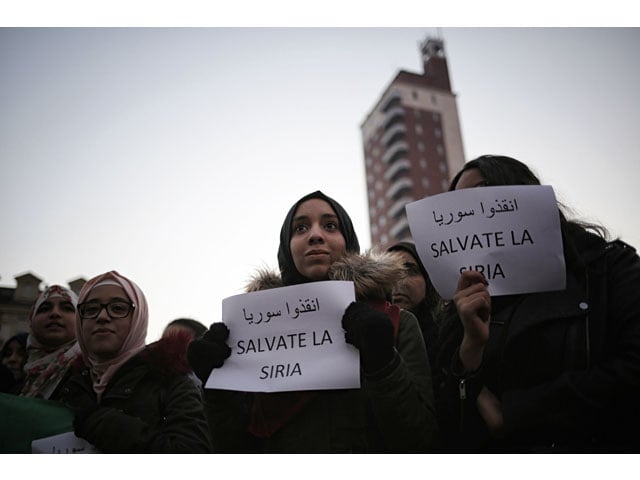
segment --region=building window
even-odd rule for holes
[[[413,99],[418,99],[418,93],[415,89],[414,91],[413,89],[412,94]]]
[[[383,245],[387,243],[388,241],[388,236],[387,234],[383,234],[380,239],[380,243]]]
[[[442,136],[442,131],[438,126],[434,131],[436,138],[441,138]]]
[[[443,192],[444,191],[447,191],[449,185],[447,180],[445,179],[443,179],[441,183]]]
[[[422,180],[422,184],[423,188],[428,189],[430,185],[429,179],[427,177],[423,177]]]
[[[377,208],[382,209],[384,208],[385,203],[383,198],[379,198],[377,202]]]
[[[431,97],[431,103],[434,105],[438,104],[437,103],[437,99],[436,95],[432,94]]]
[[[420,124],[416,124],[415,129],[415,130],[418,135],[422,134],[423,130],[422,126]]]
[[[383,215],[381,215],[378,220],[378,224],[381,228],[386,226],[386,217]]]
[[[439,169],[441,173],[445,173],[447,169],[446,164],[444,161],[441,161],[439,164]]]
[[[377,157],[379,157],[380,151],[379,147],[377,146],[373,148],[372,152],[372,156]]]
[[[414,114],[415,118],[419,119],[421,117],[421,113],[420,110],[416,109],[414,109]]]
[[[440,114],[437,112],[433,112],[432,117],[432,118],[434,122],[439,122],[440,120]]]
[[[422,169],[426,170],[428,165],[427,162],[427,160],[423,158],[421,158],[419,162]]]
[[[373,224],[371,227],[372,234],[375,235],[378,233],[378,229],[377,225]]]
[[[424,152],[425,150],[425,146],[423,142],[421,141],[419,141],[418,144],[418,149],[420,152]]]
[[[444,153],[444,149],[442,145],[440,144],[438,144],[436,148],[438,155],[442,156]]]
[[[375,189],[378,191],[381,191],[383,187],[383,182],[380,180],[378,180],[375,185]]]

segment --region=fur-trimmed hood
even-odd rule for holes
[[[148,345],[137,355],[131,360],[145,362],[151,371],[155,374],[161,377],[170,378],[178,375],[187,374],[192,372],[187,360],[187,352],[189,344],[191,340],[191,336],[188,332],[176,331],[159,340]],[[80,355],[72,365],[72,371],[77,372],[87,368]]]
[[[393,285],[406,275],[402,259],[396,252],[381,252],[373,250],[369,250],[362,254],[348,253],[339,260],[333,263],[329,270],[329,280],[336,280],[353,281],[355,285],[356,296],[357,300],[388,300]],[[279,273],[269,268],[261,268],[250,278],[245,288],[247,293],[285,286]]]

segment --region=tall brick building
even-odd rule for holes
[[[404,206],[413,201],[446,191],[451,178],[463,165],[465,161],[455,93],[452,92],[443,39],[428,38],[419,46],[423,61],[424,73],[419,74],[401,70],[385,90],[361,126],[364,151],[372,246],[386,247],[397,241],[411,239]]]

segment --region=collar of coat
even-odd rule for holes
[[[328,272],[329,280],[354,281],[357,300],[385,301],[389,299],[393,285],[406,275],[401,256],[396,252],[384,252],[369,250],[362,254],[348,253],[332,264]],[[284,286],[280,274],[274,270],[266,268],[258,269],[250,279],[245,288],[246,293],[276,288]]]
[[[125,365],[132,363],[144,363],[148,366],[149,370],[161,377],[171,378],[178,375],[187,374],[192,372],[187,360],[187,352],[191,337],[190,333],[177,330],[155,342],[148,345],[137,355],[127,362]],[[84,363],[80,355],[71,368],[76,372],[88,368]]]

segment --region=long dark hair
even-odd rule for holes
[[[449,191],[454,191],[460,179],[464,172],[473,169],[478,169],[485,181],[484,186],[523,185],[541,185],[540,180],[528,166],[522,162],[511,157],[496,155],[483,155],[466,163],[462,169],[455,175],[450,184]],[[568,220],[566,212],[570,211],[563,203],[558,202],[561,224],[564,232],[569,233],[581,230],[588,230],[605,239],[609,237],[608,230],[603,226],[574,219]]]
[[[295,213],[299,206],[304,202],[311,199],[320,199],[328,203],[332,208],[338,218],[340,231],[345,239],[346,251],[350,253],[360,253],[360,248],[359,243],[351,220],[348,214],[340,204],[318,190],[307,195],[298,200],[289,210],[281,228],[280,237],[280,242],[278,252],[278,261],[281,274],[284,285],[292,285],[309,282],[311,280],[302,275],[296,268],[291,254],[290,243],[292,232],[292,224]]]

